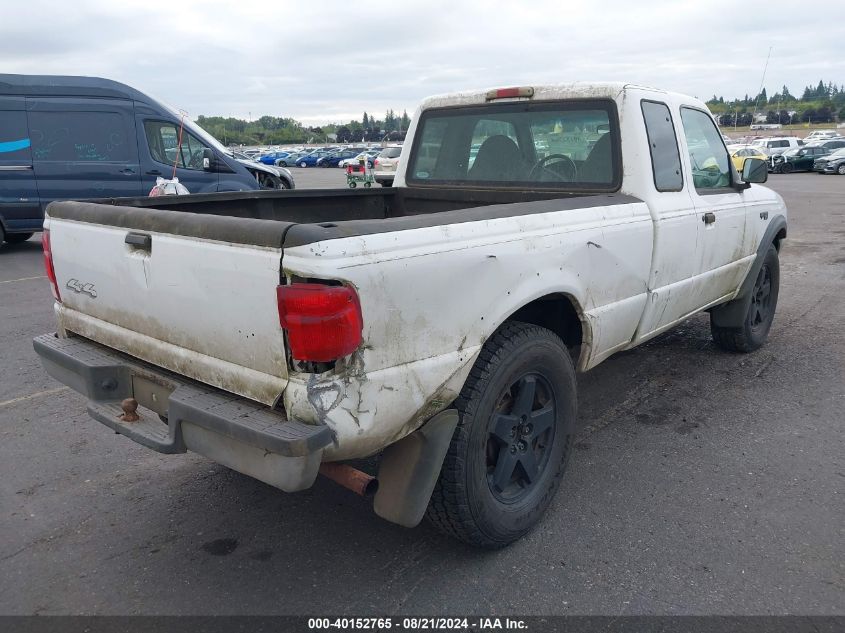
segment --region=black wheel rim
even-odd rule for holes
[[[548,464],[554,440],[557,414],[554,393],[548,381],[539,374],[529,373],[519,378],[502,393],[490,419],[486,447],[487,481],[493,496],[501,502],[514,503],[519,501],[530,493],[541,478]]]
[[[758,330],[766,325],[768,321],[771,309],[772,292],[771,271],[768,265],[764,264],[758,274],[752,294],[750,317],[750,323],[752,330]]]

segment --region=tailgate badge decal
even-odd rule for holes
[[[84,284],[75,278],[69,280],[66,285],[67,288],[76,292],[77,293],[83,293],[87,294],[93,298],[97,298],[97,291],[92,283],[86,283]]]

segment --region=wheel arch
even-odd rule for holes
[[[573,361],[580,371],[589,356],[592,340],[592,333],[589,322],[581,305],[573,295],[565,292],[554,292],[528,301],[505,317],[499,327],[509,322],[515,321],[529,323],[548,329],[560,337],[569,350]]]

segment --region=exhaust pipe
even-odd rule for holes
[[[374,477],[362,471],[345,464],[326,462],[321,464],[319,472],[326,477],[361,496],[366,497],[375,494],[378,489],[378,480]]]

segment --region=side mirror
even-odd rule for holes
[[[203,148],[203,157],[202,162],[203,170],[207,171],[211,170],[214,163],[214,152],[208,148]]]
[[[756,158],[747,158],[743,165],[742,176],[742,180],[747,183],[766,183],[768,175],[768,170],[766,161]]]

